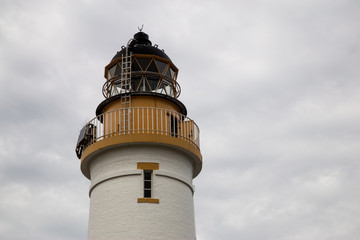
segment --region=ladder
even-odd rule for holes
[[[120,129],[120,134],[125,134],[129,131],[130,121],[130,116],[131,98],[130,94],[131,90],[131,67],[132,55],[131,51],[129,54],[128,50],[129,42],[126,47],[125,55],[122,55],[122,65],[121,82],[120,86],[121,86],[120,94],[124,94],[121,98],[121,110]]]

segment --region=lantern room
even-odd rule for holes
[[[107,80],[103,87],[103,94],[105,98],[109,98],[119,94],[130,92],[149,92],[163,94],[177,99],[181,92],[180,87],[176,80],[178,72],[177,68],[166,54],[163,49],[159,49],[158,45],[152,45],[147,34],[143,32],[138,32],[128,44],[128,51],[132,53],[131,62],[128,62],[132,66],[127,65],[125,60],[126,56],[126,47],[122,45],[122,50],[117,53],[109,64],[105,68],[105,77]],[[128,74],[131,79],[131,84],[128,86],[123,75]],[[127,69],[131,69],[131,71],[127,73]]]

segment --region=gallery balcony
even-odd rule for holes
[[[196,156],[201,160],[201,155],[199,147],[199,129],[196,123],[188,117],[175,111],[167,109],[144,107],[135,107],[131,108],[126,108],[109,111],[95,117],[86,124],[81,131],[77,145],[76,151],[78,156],[82,161],[89,155],[101,149],[115,145],[136,143],[165,144],[185,149]]]

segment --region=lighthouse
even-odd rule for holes
[[[181,90],[177,78],[179,70],[164,51],[157,44],[153,45],[146,33],[139,31],[116,54],[105,68],[105,82],[101,91],[105,98],[97,107],[95,117],[87,122],[81,130],[76,147],[76,151],[83,175],[91,181],[89,192],[90,204],[88,235],[89,240],[145,239],[150,240],[191,240],[196,239],[193,195],[195,191],[192,181],[200,172],[202,167],[202,156],[200,151],[198,126],[187,114],[187,110],[184,104],[178,100]]]

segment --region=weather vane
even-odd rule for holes
[[[138,27],[138,29],[141,33],[142,32],[144,25],[143,23],[141,27],[142,28]]]

